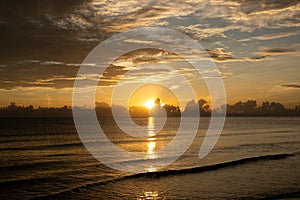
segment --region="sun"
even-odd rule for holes
[[[152,109],[155,105],[155,100],[153,99],[149,100],[148,101],[144,103],[144,106],[148,108],[148,109]]]

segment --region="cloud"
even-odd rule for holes
[[[257,61],[270,60],[270,55],[261,55],[257,56],[249,57],[245,58],[246,61]]]
[[[222,62],[227,61],[234,60],[234,58],[230,52],[226,52],[223,48],[217,48],[215,49],[206,49],[206,50],[211,58],[212,58],[217,61]]]
[[[239,1],[234,1],[239,3],[231,9],[231,14],[225,18],[233,23],[244,24],[242,25],[253,27],[251,28],[264,27],[280,27],[289,26],[292,22],[296,26],[299,21],[296,16],[298,15],[299,11],[299,1],[295,0],[282,1],[278,0],[262,1],[252,1],[243,0]]]
[[[47,60],[50,56],[52,60],[62,60],[66,62],[80,62],[94,46],[108,37],[117,32],[139,27],[152,26],[165,26],[179,30],[194,37],[209,41],[218,41],[222,39],[227,39],[231,36],[226,33],[233,30],[247,31],[262,27],[295,27],[299,26],[299,4],[297,0],[293,0],[281,1],[277,0],[265,1],[247,1],[243,0],[239,1],[234,0],[230,1],[220,1],[188,0],[190,1],[168,0],[162,2],[142,0],[119,1],[115,0],[109,1],[74,1],[44,0],[46,1],[31,0],[30,4],[8,0],[5,0],[0,3],[0,12],[1,20],[0,27],[1,31],[0,36],[3,40],[1,44],[0,55],[0,59],[4,61],[11,62],[16,60],[33,59]],[[270,35],[265,37],[274,38],[283,36],[274,36]]]
[[[194,79],[195,69],[191,66],[187,65],[181,58],[174,53],[158,49],[152,49],[141,49],[127,53],[121,56],[110,65],[106,69],[100,79],[92,74],[87,77],[77,77],[82,81],[87,81],[91,84],[95,85],[95,81],[99,81],[99,85],[104,86],[114,86],[123,75],[130,70],[131,79],[134,75],[138,81],[141,77],[148,76],[155,77],[159,79],[171,79],[174,75],[168,70],[159,68],[159,66],[150,68],[138,68],[143,65],[158,64],[166,64],[172,66],[177,71],[189,79]],[[3,72],[0,76],[0,88],[5,89],[13,89],[17,87],[43,87],[60,89],[65,88],[72,88],[73,86],[77,71],[81,65],[78,63],[69,63],[53,60],[47,60],[43,61],[39,60],[24,60],[3,68]],[[214,49],[208,49],[206,50],[211,58],[218,62],[223,62],[235,60],[230,52],[226,52],[223,48],[218,48]],[[207,71],[202,72],[208,76],[213,72]],[[95,67],[95,64],[91,63],[85,67]]]
[[[252,39],[261,40],[271,40],[276,39],[283,38],[296,35],[300,33],[296,31],[297,32],[293,32],[279,33],[269,34],[258,36],[252,37]]]
[[[217,27],[209,28],[205,27],[204,28],[202,24],[194,24],[196,25],[182,26],[178,26],[177,29],[178,30],[191,37],[200,41],[216,41],[223,38],[227,38],[227,36],[223,33],[227,30],[229,30],[233,28],[233,26]]]
[[[36,0],[30,0],[30,3],[5,0],[0,2],[0,17],[1,21],[0,26],[1,31],[0,33],[1,41],[0,58],[3,62],[10,63],[25,59],[50,60],[81,61],[90,49],[86,49],[90,44],[80,42],[77,38],[85,34],[85,29],[76,25],[75,18],[81,21],[85,18],[79,14],[86,3],[79,1],[75,1],[69,0],[65,1],[51,0],[40,1]],[[61,28],[62,24],[68,24],[68,26],[64,29]],[[68,19],[74,19],[72,23]],[[74,17],[75,14],[78,18]]]
[[[253,14],[273,12],[291,7],[292,6],[296,6],[298,2],[297,0],[285,0],[284,2],[280,0],[267,0],[269,1],[264,0],[260,1],[255,1],[241,0],[239,1],[240,5],[241,11],[246,14]]]
[[[116,60],[115,60],[113,64],[116,65],[126,67],[126,69],[129,69],[138,65],[147,64],[166,62],[172,60],[176,60],[180,58],[174,53],[159,49],[147,48],[149,49],[140,49],[133,51],[127,53],[121,56]]]
[[[282,87],[291,88],[295,88],[299,89],[300,87],[300,85],[294,84],[284,84],[280,86]]]
[[[269,48],[264,50],[265,53],[276,54],[283,54],[288,53],[295,52],[295,49],[289,48]]]
[[[169,72],[171,70],[165,69],[161,69],[158,67],[156,68],[144,68],[133,70],[129,73],[132,75],[137,76],[148,76],[162,74]]]
[[[72,88],[78,70],[81,65],[80,63],[68,63],[60,61],[50,60],[40,61],[42,60],[23,60],[21,61],[1,68],[0,79],[0,88],[5,89],[13,89],[17,87],[47,87],[59,89],[64,88]],[[136,69],[135,74],[137,76],[156,75],[158,72],[163,73],[167,70],[159,69],[138,69],[139,65],[143,65],[164,62],[178,59],[178,57],[173,53],[158,49],[141,49],[130,52],[121,56],[105,69],[100,80],[98,80],[98,75],[91,74],[87,77],[77,77],[82,81],[84,80],[89,82],[94,85],[96,80],[102,86],[110,86],[115,85],[124,74],[130,70]],[[86,65],[86,67],[95,67],[95,64],[91,63]]]
[[[34,86],[41,87],[51,87],[56,88],[71,87],[73,82],[70,80],[76,78],[76,74],[79,67],[68,66],[64,63],[56,61],[49,61],[29,60],[25,60],[18,63],[10,64],[6,66],[0,74],[0,88],[5,89],[11,89],[22,86],[23,87],[30,87]]]
[[[233,41],[237,35],[241,34],[241,41],[247,37],[259,40],[268,40],[288,37],[299,34],[285,29],[291,27],[295,28],[299,27],[299,0],[288,0],[284,1],[276,0],[248,1],[244,0],[218,1],[194,0],[185,1],[175,0],[157,1],[139,0],[119,1],[115,0],[109,1],[80,1],[68,0],[64,1],[54,0],[30,0],[30,4],[12,0],[2,0],[0,4],[0,35],[2,39],[0,53],[1,64],[0,69],[0,88],[11,89],[15,87],[30,87],[34,86],[60,88],[71,87],[80,64],[88,53],[99,43],[115,33],[133,28],[149,26],[163,26],[178,30],[199,40],[212,43],[227,44]],[[159,50],[144,50],[137,52],[130,52],[116,60],[111,67],[107,69],[100,83],[106,85],[113,85],[125,73],[138,65],[153,63],[160,63],[172,61],[179,59],[177,55]],[[211,45],[206,45],[207,53],[217,62],[227,62],[240,61],[233,56],[238,53],[226,51],[227,47],[218,48]],[[270,59],[271,56],[298,53],[294,48],[266,48],[259,52],[259,56],[247,57],[246,61],[257,61]],[[271,34],[261,35],[254,34],[255,29],[266,28]],[[131,40],[126,42],[144,43],[148,41]],[[277,33],[271,32],[276,28]],[[247,33],[243,36],[240,32]]]
[[[254,54],[258,54],[258,56],[249,57],[244,60],[253,61],[269,60],[273,58],[272,57],[283,55],[291,55],[298,56],[299,54],[300,53],[296,49],[288,47],[277,47],[273,48],[261,47],[262,51],[256,52],[254,52]]]

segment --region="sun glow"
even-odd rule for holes
[[[148,100],[145,104],[144,102],[144,106],[148,108],[148,109],[152,109],[155,105],[155,100],[154,99],[150,99],[152,100]]]

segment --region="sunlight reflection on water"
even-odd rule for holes
[[[148,130],[148,134],[147,155],[147,159],[155,159],[157,158],[156,149],[156,141],[155,134],[156,136],[155,125],[155,119],[153,117],[149,117],[148,120],[148,126],[147,124]],[[150,167],[145,169],[149,172],[153,171],[157,171],[157,169],[152,167]]]
[[[154,117],[149,117],[148,120],[148,126],[147,124],[148,132],[148,137],[154,137],[156,135],[155,128],[155,121]]]
[[[152,199],[150,200],[155,199],[161,199],[159,197],[159,193],[156,191],[146,191],[148,192],[144,192],[144,194],[140,196],[141,197],[137,199],[150,199],[148,200]]]

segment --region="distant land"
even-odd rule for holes
[[[238,102],[232,105],[227,104],[227,108],[226,115],[229,116],[300,116],[300,105],[296,105],[294,109],[288,108],[290,109],[285,108],[281,103],[277,102],[264,102],[259,106],[255,100],[249,100],[245,102]],[[27,106],[21,105],[17,105],[12,101],[8,106],[0,108],[0,118],[33,118],[62,117],[72,117],[72,107],[66,105],[62,107],[39,107],[35,108],[35,107],[31,105]],[[226,107],[224,106],[216,110],[211,110],[209,105],[207,101],[203,99],[199,99],[198,101],[192,100],[187,103],[183,111],[177,106],[166,104],[160,107],[165,110],[168,117],[179,117],[183,114],[186,116],[197,116],[197,109],[200,108],[200,116],[209,117],[212,112],[219,112]],[[149,117],[149,109],[144,106],[132,106],[127,110],[125,107],[117,105],[112,105],[117,112],[120,117],[125,116],[125,113],[129,111],[131,117]],[[95,109],[98,117],[112,117],[112,107],[106,103],[102,102],[95,102]],[[82,109],[87,109],[85,108],[79,108]]]

